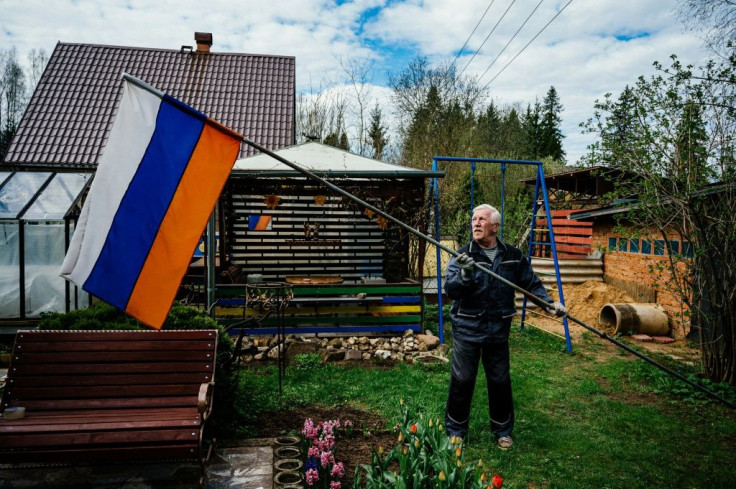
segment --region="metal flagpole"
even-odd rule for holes
[[[456,258],[460,254],[429,236],[406,224],[358,197],[348,192],[301,166],[288,160],[255,142],[243,137],[243,142],[257,150],[275,159],[307,177],[319,182],[334,192],[345,197],[385,218],[405,230],[445,251]],[[569,319],[600,337],[609,341],[623,349],[708,395],[733,409],[736,405],[676,372],[633,349],[603,332],[568,314],[562,316]],[[529,292],[495,273],[474,262],[474,267],[489,275],[493,278],[521,293],[535,304],[545,309],[550,305]]]

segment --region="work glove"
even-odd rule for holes
[[[554,302],[547,308],[547,312],[556,316],[563,316],[567,314],[567,310],[564,305],[559,302]]]
[[[456,261],[461,269],[461,278],[467,280],[472,276],[472,271],[474,267],[474,260],[465,253],[462,253],[456,257]]]

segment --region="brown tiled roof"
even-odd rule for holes
[[[275,149],[295,144],[295,57],[284,56],[220,53],[201,53],[194,50],[171,50],[80,44],[58,43],[24,115],[2,166],[21,168],[95,168],[108,136],[122,91],[122,73],[128,73],[188,104],[223,124],[270,149]],[[244,157],[256,151],[243,144],[240,156]]]

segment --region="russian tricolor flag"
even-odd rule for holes
[[[97,297],[123,310],[147,325],[159,329],[163,324],[206,224],[238,154],[242,137],[213,121],[194,109],[125,75],[124,88],[120,106],[61,270],[60,275]]]

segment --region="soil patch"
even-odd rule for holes
[[[311,418],[315,424],[319,422],[338,419],[342,422],[349,419],[353,424],[353,432],[349,434],[342,431],[335,445],[335,459],[345,465],[346,475],[343,482],[352,481],[356,468],[363,464],[369,464],[371,460],[371,448],[380,446],[388,451],[396,444],[396,435],[393,431],[386,428],[386,420],[375,414],[365,411],[345,406],[337,407],[310,406],[306,408],[300,408],[273,412],[261,418],[258,423],[259,431],[258,437],[273,438],[287,434],[301,434],[306,419]]]
[[[570,315],[611,336],[614,336],[614,327],[609,325],[603,326],[599,323],[600,310],[608,303],[632,303],[636,302],[627,292],[602,282],[588,281],[581,284],[573,285],[565,285],[564,290],[565,302]],[[678,338],[674,343],[666,344],[635,342],[631,342],[653,353],[658,353],[669,356],[678,361],[685,363],[691,363],[699,361],[700,353],[698,349],[690,347],[685,340]],[[542,312],[538,307],[527,311],[526,323],[564,338],[565,334],[563,321]],[[583,335],[588,330],[572,321],[568,320],[570,337],[574,348],[576,343],[582,341]],[[613,352],[618,349],[611,343],[601,339],[600,341],[611,346],[600,353]],[[558,299],[557,291],[553,290],[550,294],[554,299]]]

